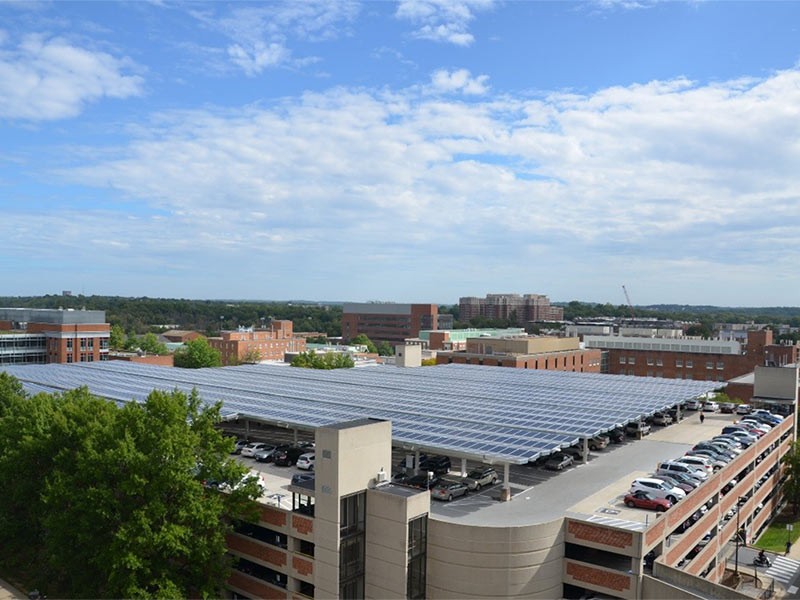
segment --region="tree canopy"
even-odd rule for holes
[[[34,584],[52,597],[97,598],[126,597],[177,598],[208,596],[219,597],[230,565],[224,540],[232,519],[250,516],[251,500],[259,494],[256,481],[248,481],[227,494],[203,485],[207,480],[236,484],[245,477],[246,468],[228,456],[233,444],[214,426],[219,420],[219,406],[205,407],[195,393],[153,391],[144,403],[129,403],[123,406],[91,396],[86,388],[55,394],[24,395],[12,378],[0,373],[0,481],[12,482],[0,496],[0,561],[20,579]]]
[[[800,440],[795,440],[790,450],[782,459],[786,469],[787,478],[784,484],[783,491],[787,500],[792,504],[793,514],[796,515],[800,512]]]
[[[203,337],[199,337],[186,343],[184,347],[175,352],[174,357],[174,363],[176,367],[188,368],[221,367],[221,353],[210,346],[207,339]]]
[[[362,345],[367,347],[367,352],[377,354],[378,350],[374,343],[364,334],[360,334],[349,340],[349,344],[354,345]]]
[[[296,367],[328,370],[342,368],[351,368],[355,366],[353,359],[349,355],[342,353],[327,352],[324,354],[317,354],[312,350],[307,352],[303,352],[295,356],[291,362],[291,367]]]

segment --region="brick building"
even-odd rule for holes
[[[295,337],[293,333],[293,323],[289,320],[277,320],[272,322],[264,329],[243,329],[235,331],[221,331],[221,336],[208,338],[208,342],[211,347],[220,351],[223,365],[238,364],[254,351],[259,353],[259,361],[274,360],[283,361],[286,353],[306,351],[306,339]]]
[[[417,338],[421,330],[440,330],[440,318],[437,304],[363,303],[345,303],[343,308],[342,323],[342,335],[345,340],[350,340],[358,335],[364,334],[374,342],[403,343],[406,338]],[[452,317],[447,315],[450,325],[452,327]]]
[[[515,337],[483,337],[466,339],[466,350],[458,352],[438,352],[436,358],[438,364],[447,364],[452,363],[510,367],[526,369],[553,370],[600,373],[602,351],[595,349],[586,350],[580,348],[578,338],[539,337],[529,336],[517,336]]]
[[[485,298],[469,297],[463,297],[459,299],[459,317],[461,321],[467,322],[474,318],[481,317],[489,319],[510,319],[523,326],[532,321],[556,321],[563,320],[563,308],[551,306],[548,296],[537,294],[487,294]]]
[[[773,344],[772,330],[749,331],[745,345],[735,341],[625,337],[617,336],[584,336],[585,348],[594,348],[608,351],[608,373],[682,379],[725,381],[752,372],[756,366],[782,366],[797,362],[800,357],[800,346]]]
[[[0,308],[0,364],[71,363],[107,360],[109,343],[110,327],[105,321],[105,312],[80,310],[9,308]]]

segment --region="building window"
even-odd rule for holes
[[[67,355],[67,363],[71,363],[73,362],[73,358],[72,354],[68,354],[70,355]]]
[[[364,599],[365,541],[366,492],[360,492],[340,499],[340,599]]]
[[[635,365],[636,360],[635,357],[636,356],[632,356],[628,358],[628,364],[631,365]]]
[[[408,524],[408,559],[407,582],[407,598],[412,600],[425,598],[426,588],[426,559],[427,537],[427,514],[412,520]]]
[[[724,370],[724,366],[725,366],[723,361],[718,361],[716,366],[717,370]]]
[[[656,366],[663,366],[663,359],[661,358],[657,358],[656,361]]]
[[[676,359],[675,364],[676,368],[682,368],[683,366],[683,360],[681,359]]]
[[[626,357],[624,356],[620,356],[620,361],[619,359],[620,364],[626,364]]]
[[[706,369],[710,370],[714,368],[714,365],[713,361],[707,361],[706,364]]]
[[[66,346],[68,351],[71,351],[73,348],[73,339],[67,339],[67,341]]]
[[[649,366],[653,366],[654,364],[654,359],[651,357],[647,357],[647,365]]]
[[[685,368],[693,368],[693,361],[691,360],[686,360],[685,366],[687,367]]]

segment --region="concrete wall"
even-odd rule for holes
[[[797,401],[798,379],[798,369],[795,367],[768,367],[756,366],[755,371],[754,396],[762,398],[780,399],[792,401]]]
[[[653,577],[645,576],[643,579],[642,598],[695,598],[736,600],[741,599],[750,599],[751,597],[728,588],[689,574],[675,568],[656,562],[654,566]],[[666,595],[662,595],[662,591],[670,591]]]
[[[529,526],[486,527],[445,522],[430,518],[428,528],[428,561],[427,596],[433,598],[560,598],[563,592],[562,583],[564,548],[563,520]]]

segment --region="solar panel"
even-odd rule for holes
[[[92,393],[119,402],[142,402],[153,389],[190,391],[196,388],[205,402],[222,404],[223,418],[236,415],[305,430],[353,419],[370,418],[392,420],[394,444],[494,463],[502,462],[523,463],[662,410],[714,389],[718,383],[615,375],[513,369],[452,364],[426,368],[404,369],[390,366],[325,371],[269,365],[253,365],[196,370],[159,367],[118,361],[64,365],[12,365],[0,367],[20,379],[29,392],[68,390],[85,384]]]

